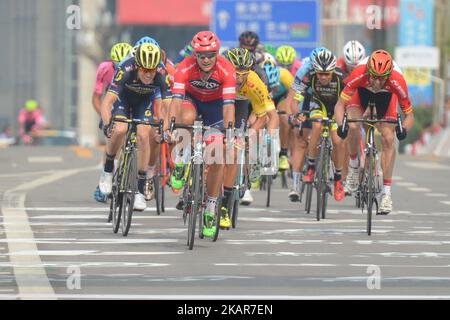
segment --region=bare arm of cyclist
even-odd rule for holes
[[[96,112],[100,115],[101,113],[101,94],[94,92],[92,96],[92,103]]]
[[[166,113],[166,117],[164,119],[164,129],[162,130],[166,131],[169,129],[170,123],[172,118],[179,119],[181,108],[183,103],[183,99],[182,98],[174,97],[174,99],[173,97]]]
[[[335,106],[335,112],[334,110],[336,122],[338,126],[342,126],[342,123],[345,111],[345,107],[347,102],[347,100],[346,100],[340,96]]]
[[[104,98],[101,105],[101,114],[102,120],[105,125],[110,123],[111,119],[112,109],[113,104],[117,101],[118,97],[115,93],[109,92],[108,91]]]
[[[403,123],[404,128],[408,131],[413,127],[414,121],[414,114],[411,110],[411,112],[407,113],[404,114],[404,118]]]
[[[224,127],[227,128],[230,121],[232,123],[234,127],[235,117],[235,110],[234,103],[228,103],[223,105],[223,111]]]

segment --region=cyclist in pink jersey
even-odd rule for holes
[[[34,134],[38,134],[39,130],[43,129],[46,123],[42,110],[39,106],[38,102],[34,100],[26,100],[24,107],[19,112],[18,118],[19,130],[19,136],[24,144],[30,144],[34,141],[32,138]]]
[[[218,55],[220,47],[220,41],[212,31],[201,31],[194,36],[191,44],[195,55],[186,58],[178,65],[174,76],[173,97],[165,123],[166,127],[172,117],[176,117],[177,121],[187,124],[192,124],[197,115],[201,115],[206,126],[224,127],[231,121],[234,126],[235,114],[234,104],[236,96],[236,78],[234,66],[224,57]],[[206,222],[213,220],[219,189],[222,183],[224,165],[215,163],[210,166],[206,185],[208,197],[208,203],[205,212],[205,218]],[[171,180],[172,188],[181,189],[184,183],[182,179],[185,164],[176,164]],[[220,219],[220,227],[227,228],[231,225],[228,213],[224,211]],[[206,223],[202,233],[209,238],[215,234],[215,226],[208,227],[210,223]],[[232,185],[223,192],[230,192],[234,186]]]
[[[106,92],[111,82],[117,66],[123,58],[125,58],[130,51],[132,47],[129,43],[117,43],[112,47],[111,52],[111,60],[105,61],[100,64],[97,69],[96,75],[96,79],[93,93],[92,97],[92,101],[94,108],[98,115],[100,115],[100,111],[101,101],[103,96]]]

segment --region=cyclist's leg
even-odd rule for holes
[[[383,188],[380,208],[380,212],[386,214],[392,211],[391,189],[394,164],[396,156],[395,128],[395,124],[382,123],[379,127],[381,134],[382,153],[381,157],[381,161],[383,176]],[[379,95],[377,97],[377,115],[381,118],[391,120],[396,120],[397,116],[397,97],[392,94],[389,101],[387,96]]]
[[[189,161],[185,156],[181,157],[175,157],[174,149],[177,144],[174,144],[169,145],[169,150],[171,157],[175,164],[173,171],[170,178],[170,183],[172,190],[177,192],[183,187],[184,183],[183,179],[184,171],[185,164]],[[189,124],[193,124],[196,118],[197,113],[195,104],[188,96],[183,100],[182,109],[180,115],[180,119],[177,119],[176,122],[188,125]],[[186,152],[191,143],[191,140],[187,141],[183,140],[191,136],[190,134],[188,135],[183,135],[183,139],[182,143],[178,143],[179,149],[183,145],[184,149],[183,152]],[[176,131],[182,132],[186,132],[182,129]]]
[[[150,157],[150,146],[149,141],[151,127],[144,125],[137,125],[137,144],[138,150],[137,155],[138,159],[138,193],[135,200],[134,207],[138,210],[144,210],[146,206],[144,194],[144,189],[146,181],[149,161]],[[137,103],[133,109],[133,118],[148,121],[153,121],[153,108],[155,101],[153,97],[145,100],[138,104]]]
[[[99,186],[100,192],[106,195],[110,194],[112,190],[112,182],[114,167],[114,160],[121,146],[128,129],[128,125],[124,123],[115,123],[112,131],[111,136],[107,141],[105,152],[105,159],[103,171],[100,177]],[[112,113],[112,117],[118,116],[122,116],[128,118],[130,115],[130,110],[129,106],[124,100],[119,99],[114,103]]]
[[[292,129],[290,137],[293,137],[290,151],[291,155],[291,163],[293,175],[293,186],[292,190],[296,194],[292,193],[292,198],[299,197],[300,187],[300,182],[308,148],[308,144],[309,138],[311,131],[312,126],[311,122],[309,120],[302,122],[302,135],[300,135],[299,128],[295,127]],[[310,112],[310,101],[311,97],[308,93],[303,101],[302,108],[302,112]]]
[[[347,168],[346,181],[345,187],[347,192],[351,193],[356,191],[358,184],[358,177],[360,164],[358,156],[361,137],[361,124],[357,123],[349,123],[349,130],[347,138],[345,141],[345,147],[347,151],[348,155],[348,164],[346,164]],[[347,106],[347,111],[349,119],[353,119],[362,118],[364,111],[367,106],[367,104],[362,105],[359,92],[357,91],[353,96],[351,100]],[[365,101],[364,97],[363,95],[363,100]]]
[[[336,201],[341,201],[345,196],[345,192],[342,183],[342,170],[344,162],[345,150],[346,145],[344,141],[337,135],[337,128],[334,124],[331,131],[331,135],[333,146],[332,158],[334,163],[335,168],[334,179],[334,196]]]
[[[214,214],[216,207],[219,194],[219,188],[221,188],[224,180],[225,155],[224,136],[218,131],[212,130],[209,132],[205,132],[204,138],[206,142],[206,156],[205,160],[207,164],[210,164],[206,181],[206,187],[208,198],[208,203],[205,212],[205,216]],[[202,115],[203,119],[205,125],[219,128],[223,128],[224,125],[223,120],[223,100],[217,100],[204,103],[196,101],[197,112]],[[228,210],[225,206],[221,206],[220,226],[226,228],[230,227],[231,223],[229,217]],[[234,181],[229,181],[230,185],[227,187],[232,189],[234,185]]]
[[[239,164],[237,164],[238,150],[236,147],[233,147],[234,154],[232,155],[233,163],[226,163],[224,169],[224,177],[223,182],[224,190],[222,202],[221,207],[226,207],[230,212],[231,204],[231,197],[233,194],[233,189],[236,183],[236,179],[239,167]],[[250,105],[248,100],[235,100],[235,128],[241,128],[242,124],[246,122],[249,116],[249,109]]]
[[[305,177],[303,177],[304,182],[312,182],[314,178],[315,168],[315,162],[318,155],[318,145],[320,138],[322,127],[320,123],[316,122],[312,122],[312,131],[311,129],[310,139],[308,147],[307,159],[308,163],[308,168],[307,173]],[[323,113],[320,105],[315,102],[311,101],[310,106],[310,116],[312,119],[317,118],[323,118]]]
[[[283,97],[277,104],[277,110],[287,112],[287,114],[280,114],[279,117],[280,131],[280,135],[281,149],[279,155],[279,168],[282,170],[288,170],[289,168],[288,154],[289,144],[289,134],[290,126],[288,122],[288,115],[290,110],[287,110],[287,106],[285,102],[286,101]]]

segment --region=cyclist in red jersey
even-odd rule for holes
[[[234,124],[235,116],[234,104],[236,96],[236,78],[234,66],[224,57],[218,55],[220,47],[220,41],[212,31],[201,31],[194,36],[191,45],[195,54],[186,58],[178,65],[174,76],[173,97],[166,120],[166,129],[171,118],[176,117],[177,121],[186,124],[192,124],[198,114],[202,116],[204,124],[208,126],[222,127],[230,122]],[[208,197],[207,207],[205,211],[205,219],[213,219],[219,190],[222,183],[224,165],[215,163],[209,167],[206,185]],[[181,189],[185,183],[182,179],[185,164],[180,163],[175,166],[171,179],[172,188]],[[228,214],[220,217],[220,226],[227,229],[231,224]],[[202,233],[209,238],[215,234],[215,227],[205,227],[210,223],[206,223]],[[232,192],[232,185],[223,192]]]
[[[394,134],[400,141],[406,137],[406,132],[411,129],[414,123],[413,109],[409,97],[406,82],[400,70],[388,52],[383,50],[378,50],[356,67],[348,77],[346,86],[342,92],[335,108],[336,119],[339,125],[338,134],[343,140],[347,135],[348,130],[358,131],[359,127],[352,124],[344,128],[342,123],[346,107],[349,118],[361,118],[370,101],[376,104],[376,115],[378,119],[384,119],[397,120],[397,98],[404,116],[403,128],[387,123],[380,124],[379,128],[382,138],[382,155],[381,159],[383,176],[383,189],[381,199],[380,214],[389,214],[392,210],[391,188],[393,168],[395,159],[395,147]],[[350,154],[356,154],[358,146],[351,143]]]

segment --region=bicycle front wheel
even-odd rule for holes
[[[270,205],[271,197],[271,191],[273,179],[272,175],[267,175],[266,177],[267,189],[266,206],[267,207],[271,206]]]
[[[196,224],[196,219],[202,206],[201,207],[203,197],[201,185],[203,182],[201,178],[201,164],[194,164],[193,169],[192,182],[192,189],[191,189],[193,196],[192,210],[191,214],[189,218],[189,225],[188,227],[189,231],[188,235],[189,239],[188,241],[189,245],[189,250],[192,250],[194,245]]]
[[[127,168],[126,172],[128,173],[125,178],[125,190],[123,198],[123,203],[122,210],[123,208],[122,219],[122,234],[124,237],[128,235],[130,229],[133,212],[134,203],[135,197],[137,190],[137,165],[136,152],[134,148],[126,163]]]
[[[372,213],[373,205],[375,201],[375,194],[374,177],[373,170],[374,166],[373,165],[374,161],[373,152],[369,152],[369,158],[365,160],[368,161],[368,182],[367,180],[368,185],[367,208],[367,233],[370,237],[371,234],[372,222]]]

